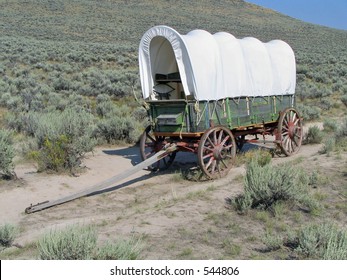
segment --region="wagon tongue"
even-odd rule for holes
[[[57,205],[65,203],[97,192],[103,190],[116,184],[120,181],[125,179],[134,174],[147,167],[164,158],[173,152],[177,150],[177,144],[167,144],[163,149],[158,152],[153,156],[125,171],[122,173],[112,177],[83,191],[55,200],[51,201],[46,201],[33,205],[32,204],[25,209],[25,213],[29,214],[35,212]]]

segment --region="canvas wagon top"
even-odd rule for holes
[[[155,26],[147,31],[142,37],[139,48],[139,63],[142,91],[144,99],[154,100],[158,99],[157,91],[166,91],[165,87],[175,92],[173,99],[183,98],[200,101],[209,100],[217,100],[225,98],[250,97],[295,94],[296,72],[295,58],[292,48],[282,40],[275,40],[264,43],[255,38],[249,37],[238,39],[226,32],[219,32],[213,35],[203,30],[194,30],[185,35],[180,34],[172,28],[167,26]],[[180,85],[175,87],[164,82],[173,82]]]

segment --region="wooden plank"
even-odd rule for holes
[[[204,132],[193,132],[195,133],[189,132],[158,132],[154,132],[152,133],[156,136],[169,137],[179,137],[194,138],[198,138],[202,136]]]

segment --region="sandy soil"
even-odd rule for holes
[[[242,175],[245,170],[243,166],[233,168],[227,177],[218,180],[197,182],[181,179],[181,172],[197,165],[197,160],[195,154],[179,153],[172,167],[167,171],[153,174],[146,170],[141,171],[96,195],[85,197],[32,214],[25,214],[24,211],[29,205],[66,196],[87,188],[111,177],[127,169],[140,162],[138,147],[98,147],[84,162],[86,171],[77,176],[37,173],[35,166],[27,164],[18,164],[15,170],[19,180],[11,182],[0,182],[0,224],[11,223],[20,227],[20,233],[15,242],[23,245],[33,242],[43,234],[51,229],[77,223],[97,225],[100,242],[134,234],[144,235],[146,248],[140,257],[150,259],[198,258],[203,259],[228,257],[228,253],[223,249],[228,242],[234,244],[243,243],[244,247],[238,258],[249,258],[257,245],[260,240],[246,245],[245,240],[250,239],[258,233],[261,224],[248,225],[243,222],[241,216],[226,210],[224,199],[242,192],[243,188]],[[332,158],[324,161],[317,160],[320,145],[304,145],[297,154],[290,158],[274,157],[273,164],[295,159],[302,158],[309,164],[323,164],[326,169],[336,170],[336,160]],[[34,258],[35,256],[24,256],[19,258]],[[247,236],[240,234],[244,228]],[[345,156],[340,160],[346,164]],[[235,236],[229,234],[235,230]]]

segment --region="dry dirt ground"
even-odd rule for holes
[[[111,241],[121,237],[128,237],[132,234],[142,236],[144,247],[140,259],[281,259],[290,257],[290,253],[286,249],[274,252],[267,252],[261,239],[266,231],[282,233],[291,228],[297,228],[311,222],[321,222],[327,220],[333,220],[342,227],[346,227],[347,215],[346,199],[347,193],[347,154],[341,153],[328,156],[319,154],[320,145],[303,145],[299,153],[289,158],[275,156],[271,164],[292,161],[306,169],[308,173],[318,175],[317,185],[312,190],[314,196],[320,200],[323,210],[315,215],[309,214],[297,209],[283,209],[283,213],[275,217],[266,212],[252,211],[245,215],[238,214],[235,210],[226,208],[225,198],[235,196],[243,192],[243,175],[245,171],[244,164],[233,168],[227,177],[212,181],[197,181],[185,179],[182,174],[191,174],[190,169],[197,165],[196,155],[184,153],[178,154],[173,166],[165,172],[154,173],[144,170],[96,195],[85,197],[32,214],[25,214],[24,211],[29,205],[48,200],[53,200],[80,191],[117,174],[140,162],[138,147],[98,147],[84,162],[86,171],[77,176],[37,173],[35,166],[28,164],[17,164],[15,171],[19,179],[11,182],[0,181],[0,224],[10,223],[20,228],[15,242],[23,248],[9,248],[2,252],[3,258],[18,259],[36,259],[38,255],[34,244],[42,235],[50,230],[73,224],[91,224],[96,226],[100,242]]]

